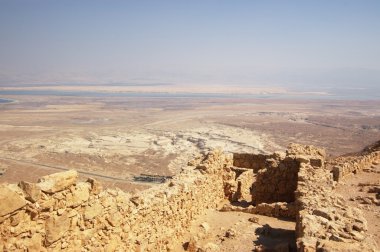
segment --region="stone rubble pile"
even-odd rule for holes
[[[325,156],[323,151],[318,151],[318,148],[314,148],[318,155],[311,155],[302,151],[303,146],[293,155],[296,159],[301,160],[296,193],[296,202],[298,210],[296,225],[297,244],[299,251],[377,251],[377,245],[373,239],[366,234],[367,228],[367,222],[359,208],[349,207],[346,201],[334,191],[335,185],[331,172],[323,166],[318,164],[325,164]],[[298,158],[301,154],[302,158]]]

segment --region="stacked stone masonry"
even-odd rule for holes
[[[355,156],[344,157],[336,158],[338,159],[332,161],[330,165],[332,166],[332,170],[334,178],[335,181],[339,181],[346,176],[350,174],[355,173],[355,174],[360,171],[371,166],[374,163],[379,163],[380,161],[380,151],[376,151],[367,154]]]
[[[233,156],[233,165],[237,167],[244,167],[249,169],[253,169],[255,173],[256,172],[261,169],[265,168],[266,162],[267,159],[271,157],[271,155],[260,154],[242,153],[234,153]]]
[[[257,172],[256,180],[252,186],[252,202],[255,204],[264,203],[285,202],[289,203],[295,201],[294,195],[297,185],[297,179],[299,168],[299,162],[292,158],[288,157],[282,158],[280,155],[266,160],[266,167],[262,169]]]
[[[224,211],[237,211],[274,216],[296,218],[296,232],[299,251],[347,251],[347,246],[354,251],[376,251],[376,245],[366,233],[367,225],[360,210],[348,207],[343,198],[335,194],[332,173],[324,167],[325,155],[323,150],[311,146],[291,145],[286,153],[275,153],[271,155],[236,155],[232,156],[217,150],[189,163],[189,167],[184,167],[182,172],[166,183],[135,194],[131,194],[118,190],[103,190],[97,180],[89,179],[85,182],[78,182],[76,171],[69,171],[42,177],[38,183],[21,182],[17,185],[13,184],[0,185],[0,252],[7,251],[173,251],[173,247],[183,236],[188,229],[192,220],[210,208],[220,210],[220,203],[227,199],[234,201],[253,199],[249,207],[241,209],[230,207]],[[254,159],[259,163],[253,166]]]
[[[19,185],[1,185],[0,190],[1,203],[0,208],[0,251],[150,251],[165,251],[170,250],[172,245],[183,233],[195,217],[209,208],[215,208],[218,203],[225,198],[223,190],[223,178],[229,179],[231,170],[225,168],[232,165],[232,160],[218,150],[206,156],[197,169],[190,167],[167,183],[134,195],[117,190],[101,190],[100,185],[94,180],[90,179],[86,182],[77,182],[77,172],[71,171],[55,174],[42,178],[39,183],[35,184],[23,182]]]

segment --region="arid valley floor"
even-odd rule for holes
[[[177,95],[97,96],[16,95],[1,95],[1,98],[15,100],[10,103],[0,103],[0,183],[17,183],[21,181],[35,182],[41,176],[72,169],[77,170],[82,181],[91,176],[102,183],[103,187],[112,189],[119,188],[124,191],[134,193],[157,185],[135,180],[142,174],[172,176],[179,173],[184,166],[198,155],[219,147],[228,153],[244,153],[267,154],[276,151],[284,151],[290,143],[306,144],[325,148],[329,158],[359,152],[366,146],[380,139],[380,100],[341,100],[297,97],[296,99],[273,96],[252,97],[244,96],[186,96]],[[232,240],[225,242],[222,251],[252,251],[255,244],[251,242],[256,239],[251,226],[248,213],[235,213],[229,217],[228,221],[220,222],[224,217],[224,212],[213,212],[204,217],[196,220],[191,227],[194,233],[205,222],[212,226],[208,240],[217,243],[217,233],[223,233],[231,227],[247,234],[237,242]],[[373,185],[380,182],[380,172],[367,174],[363,172],[354,177],[349,177],[336,188],[348,200],[360,196],[365,197],[364,183]],[[352,200],[352,204],[364,210],[370,222],[369,232],[380,245],[379,206],[362,205],[359,201]],[[286,240],[293,239],[294,222],[262,216],[254,222],[262,224],[268,223],[273,227],[282,227],[277,236]],[[241,239],[250,245],[241,247]],[[269,242],[264,239],[261,243]]]
[[[293,142],[325,147],[329,154],[336,156],[357,151],[380,138],[380,101],[349,101],[262,98],[200,97],[161,96],[155,97],[90,97],[56,96],[22,96],[6,97],[16,99],[16,103],[0,104],[0,169],[8,171],[0,177],[0,181],[15,182],[21,179],[33,180],[40,176],[64,169],[76,169],[85,173],[87,172],[111,186],[116,186],[128,190],[146,186],[130,182],[133,176],[143,173],[162,175],[172,175],[195,154],[219,147],[229,152],[242,152],[267,153],[278,150],[284,150],[289,143]]]

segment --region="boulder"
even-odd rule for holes
[[[47,193],[54,193],[60,191],[61,191],[76,183],[77,177],[78,179],[78,175],[77,171],[73,170],[69,170],[64,172],[52,174],[41,178],[40,177],[38,185],[41,189],[41,190]]]
[[[89,199],[90,195],[89,190],[90,192],[90,184],[86,183],[79,183],[72,189],[72,193],[67,195],[66,198],[66,205],[69,207],[76,207],[78,206]]]
[[[18,185],[24,192],[26,196],[25,198],[33,203],[34,203],[39,200],[41,195],[41,191],[40,187],[36,184],[23,181],[21,181]]]
[[[200,224],[200,226],[206,234],[207,233],[209,232],[210,228],[209,224],[206,222],[204,222]]]
[[[26,200],[15,191],[10,189],[10,188],[5,185],[0,185],[0,216],[3,216],[13,212],[21,208],[26,205]]]
[[[88,178],[87,181],[87,182],[91,184],[91,193],[95,194],[95,195],[99,194],[102,190],[103,188],[101,184],[101,183],[96,180],[92,178]]]
[[[119,226],[122,220],[123,216],[118,212],[115,212],[111,214],[106,218],[110,225],[114,227],[115,227]]]
[[[37,233],[36,233],[27,241],[27,245],[28,251],[45,251],[43,250],[42,241],[43,239],[41,234]]]
[[[29,220],[26,218],[25,217],[25,210],[21,210],[19,211],[18,211],[10,217],[10,225],[12,226],[16,226],[21,222],[25,222]]]
[[[45,224],[46,234],[45,239],[45,243],[48,247],[50,245],[61,238],[69,229],[70,225],[70,219],[69,219],[67,214],[63,214],[62,216],[53,216],[48,219]]]
[[[185,247],[186,251],[191,252],[197,252],[199,248],[199,245],[197,240],[196,237],[191,237],[189,241],[190,242],[187,242]]]
[[[225,237],[229,238],[233,238],[236,237],[237,233],[235,229],[231,228],[227,230],[225,234]]]
[[[103,212],[103,206],[98,202],[97,202],[92,205],[88,206],[85,207],[84,214],[84,219],[86,220],[90,220],[96,217],[97,216],[101,215]]]
[[[210,242],[206,244],[201,250],[201,251],[208,252],[219,252],[220,250],[219,246],[213,243]]]

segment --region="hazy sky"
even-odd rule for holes
[[[342,85],[380,87],[380,0],[360,0],[276,1],[232,0],[228,1],[218,0],[135,1],[59,0],[36,1],[0,0],[0,84],[15,83],[68,83],[91,82],[103,83],[120,82],[153,82],[264,85],[280,86],[285,85]]]

